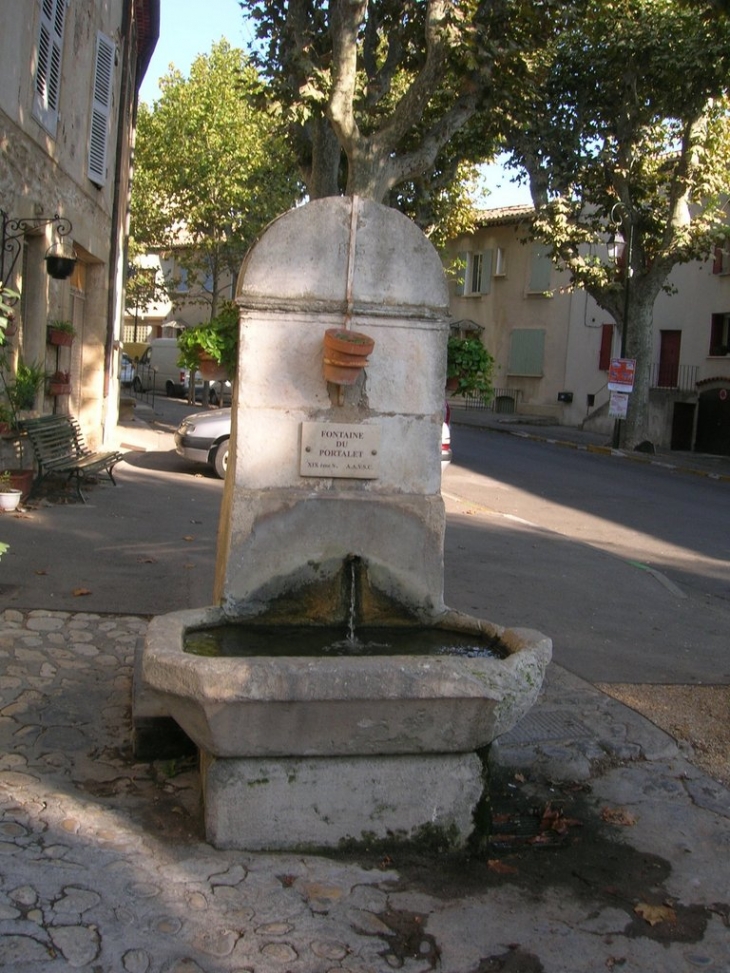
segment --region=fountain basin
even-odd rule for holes
[[[225,624],[226,616],[222,608],[212,607],[157,616],[150,624],[142,664],[143,684],[154,691],[167,711],[200,749],[218,757],[315,756],[469,752],[480,749],[511,728],[535,703],[551,653],[551,641],[539,633],[524,629],[506,629],[454,612],[447,612],[433,625],[441,631],[465,632],[487,639],[497,636],[507,652],[505,659],[425,655],[298,657],[294,646],[291,655],[221,658],[202,657],[186,653],[183,648],[186,631]]]
[[[199,748],[207,840],[216,847],[255,850],[316,850],[336,847],[344,841],[401,838],[412,840],[435,831],[453,847],[463,846],[478,827],[475,822],[483,796],[485,768],[479,751],[513,726],[536,701],[551,654],[551,639],[529,629],[507,629],[448,610],[432,623],[441,632],[466,634],[486,642],[499,638],[504,658],[425,655],[206,657],[184,652],[186,632],[223,625],[228,619],[222,607],[211,607],[156,616],[149,625],[135,692],[136,714],[172,717]]]

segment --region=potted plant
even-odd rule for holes
[[[22,490],[13,484],[11,471],[5,470],[0,473],[0,510],[6,511],[10,512],[16,510],[21,500],[22,494]]]
[[[375,343],[373,339],[363,333],[343,328],[334,328],[325,330],[323,367],[325,379],[339,385],[353,385],[368,362],[368,356],[372,353]]]
[[[235,373],[237,362],[238,334],[238,310],[234,302],[227,302],[218,314],[207,323],[185,329],[178,337],[178,345],[181,351],[181,365],[199,372],[205,381],[221,381],[229,378]]]
[[[52,396],[68,395],[71,391],[70,374],[68,371],[60,371],[58,370],[50,376],[48,382],[48,394]]]
[[[48,323],[47,332],[47,343],[56,346],[70,346],[75,336],[75,330],[71,321],[63,320],[54,320]]]
[[[447,352],[447,388],[458,394],[487,396],[491,391],[491,373],[494,361],[479,337],[464,337],[452,336],[448,339]]]

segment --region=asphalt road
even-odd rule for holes
[[[730,683],[730,543],[727,484],[650,466],[473,428],[457,427],[451,432],[456,460],[445,473],[442,487],[449,514],[446,547],[446,600],[452,607],[482,614],[501,624],[534,626],[553,638],[555,661],[592,682]]]
[[[730,683],[730,622],[727,483],[676,475],[668,471],[458,425],[453,431],[455,461],[444,475],[443,490],[448,516],[445,546],[445,603],[505,626],[534,627],[553,637],[555,661],[591,682]],[[118,488],[104,481],[91,489],[88,504],[39,504],[19,516],[3,515],[0,536],[11,546],[0,562],[0,598],[6,607],[149,615],[212,603],[216,536],[223,484],[203,467],[192,466],[175,455],[170,432],[191,406],[162,399],[154,403],[159,432],[156,448],[129,452],[117,469]]]

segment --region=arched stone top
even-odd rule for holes
[[[396,210],[360,197],[328,197],[289,211],[271,223],[245,258],[238,280],[237,301],[243,308],[273,306],[340,310],[349,306],[354,309],[365,308],[374,314],[443,315],[448,306],[448,289],[441,261],[434,247],[415,224]]]

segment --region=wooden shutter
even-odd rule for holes
[[[610,367],[610,362],[612,355],[613,340],[614,328],[614,324],[603,324],[601,332],[601,342],[599,356],[599,362],[598,369],[604,371],[608,371]]]
[[[41,7],[36,68],[34,83],[34,92],[33,115],[50,135],[55,138],[58,120],[63,40],[65,9],[65,0],[43,0]]]
[[[112,89],[114,72],[115,44],[99,31],[97,38],[94,79],[88,162],[88,177],[98,188],[106,184],[107,172],[107,151],[110,113],[112,98]]]
[[[544,329],[516,329],[511,333],[508,372],[513,375],[542,376],[544,355],[545,333]]]
[[[530,276],[528,286],[528,293],[547,294],[550,290],[552,265],[549,248],[547,246],[539,244],[533,244],[531,256],[530,269]]]

